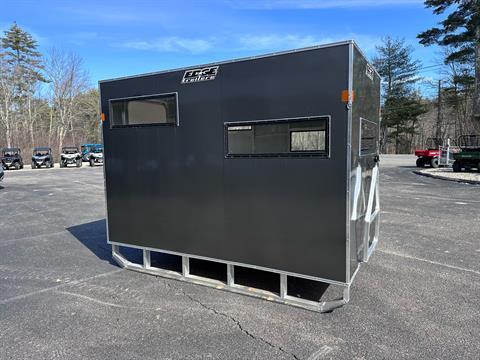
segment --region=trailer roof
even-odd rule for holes
[[[261,55],[254,56],[235,59],[216,62],[209,63],[205,64],[196,64],[184,67],[172,69],[146,73],[135,75],[121,77],[102,80],[98,82],[99,84],[103,83],[140,77],[155,75],[179,71],[183,71],[188,70],[193,68],[191,67],[205,67],[225,64],[237,62],[248,61],[257,59],[282,55],[293,53],[309,51],[324,48],[353,44],[365,59],[369,60],[368,59],[353,39],[343,41],[306,47],[290,50],[278,52],[269,53]],[[376,69],[373,67],[376,74],[380,77]]]

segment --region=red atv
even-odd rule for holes
[[[419,150],[415,150],[415,154],[418,158],[416,161],[416,167],[423,167],[427,164],[434,168],[439,168],[439,147],[443,145],[443,139],[433,138],[428,138],[426,141],[426,149]]]

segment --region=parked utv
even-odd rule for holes
[[[453,155],[455,160],[452,166],[454,172],[461,172],[463,168],[467,171],[471,170],[472,168],[476,168],[480,173],[480,135],[461,135],[458,140],[458,144],[461,150],[461,151]]]
[[[4,171],[3,166],[0,166],[0,181],[2,181],[4,177]]]
[[[103,148],[103,145],[101,144],[82,144],[81,146],[82,160],[85,162],[89,162],[90,160],[90,155],[94,148]]]
[[[69,165],[76,165],[76,167],[81,167],[82,165],[82,157],[77,147],[73,146],[62,147],[62,152],[60,155],[60,167],[66,167]]]
[[[423,167],[427,164],[433,168],[439,168],[439,147],[444,145],[444,140],[439,138],[428,138],[426,141],[426,149],[415,150],[415,155],[418,157],[416,161],[416,167]]]
[[[54,162],[52,154],[51,148],[47,147],[35,147],[33,150],[31,166],[32,169],[40,168],[40,167],[44,166],[47,168],[53,168],[54,166]]]
[[[1,152],[0,158],[2,165],[3,168],[7,170],[12,169],[12,168],[16,170],[23,169],[23,160],[21,156],[21,150],[18,148],[3,148]]]
[[[103,147],[94,147],[96,148],[92,148],[91,152],[88,155],[88,160],[91,167],[95,166],[95,164],[102,164],[103,166]]]

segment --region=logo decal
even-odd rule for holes
[[[374,75],[374,71],[373,67],[369,64],[367,62],[366,71],[366,75],[369,79],[373,81]]]
[[[203,81],[214,80],[218,72],[219,66],[212,66],[210,67],[209,67],[193,69],[185,71],[183,78],[181,82],[183,84]]]

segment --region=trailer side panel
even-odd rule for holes
[[[183,83],[185,71],[178,71],[131,78],[101,83],[102,111],[107,115],[104,124],[105,163],[109,241],[229,261],[342,282],[346,282],[346,230],[346,154],[347,110],[340,93],[348,87],[348,44],[249,60],[220,64],[214,80]],[[111,99],[176,93],[178,103],[178,125],[113,127]],[[267,154],[257,149],[279,149],[281,141],[273,140],[272,133],[289,123],[319,119],[328,119],[327,155],[314,153],[281,154],[277,150]],[[257,128],[265,132],[264,137],[258,136],[255,150],[241,156],[231,153],[228,142],[228,124],[235,123],[241,131],[266,122],[272,127]],[[302,139],[302,134],[293,130],[299,123],[289,126],[291,146],[295,146],[293,137]],[[309,131],[308,124],[301,123]]]

